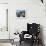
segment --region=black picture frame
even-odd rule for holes
[[[16,16],[19,17],[25,17],[25,10],[16,10]]]

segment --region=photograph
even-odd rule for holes
[[[19,17],[25,17],[25,10],[16,10],[16,16]]]

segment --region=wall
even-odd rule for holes
[[[40,2],[42,1],[38,0],[33,1],[35,0],[11,0],[13,1],[9,2],[9,16],[10,14],[9,19],[9,30],[11,33],[10,34],[11,38],[15,38],[13,36],[15,31],[19,30],[18,31],[20,32],[24,30],[24,31],[27,30],[27,23],[34,23],[32,22],[36,23],[40,23],[42,26],[42,27],[44,39],[45,43],[46,41],[46,35],[45,37],[46,31],[46,22],[45,9],[45,5]],[[16,15],[16,10],[18,9],[24,9],[26,12],[26,17],[24,18],[17,18]]]
[[[0,0],[0,3],[8,3],[8,0]]]

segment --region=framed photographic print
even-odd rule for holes
[[[25,10],[16,10],[16,16],[19,17],[25,17]]]

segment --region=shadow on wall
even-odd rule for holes
[[[42,41],[42,45],[45,46],[44,43],[43,31],[43,27],[44,26],[40,25],[40,38]]]

